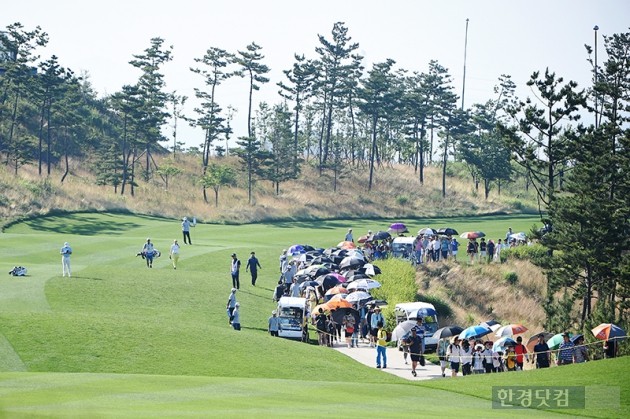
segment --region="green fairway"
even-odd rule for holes
[[[467,417],[552,416],[552,411],[491,409],[491,386],[511,384],[536,385],[567,384],[585,386],[621,386],[621,407],[587,408],[570,414],[599,417],[622,416],[628,409],[628,388],[620,371],[628,371],[630,364],[624,359],[540,372],[514,374],[412,383],[364,366],[328,348],[269,337],[265,328],[273,306],[272,293],[279,276],[278,257],[282,249],[297,243],[329,248],[342,240],[348,228],[354,228],[355,239],[369,230],[386,230],[391,222],[403,221],[413,233],[423,227],[453,227],[459,231],[482,230],[491,238],[504,238],[508,226],[515,231],[528,231],[538,218],[530,216],[508,216],[419,220],[343,220],[225,226],[209,224],[199,225],[191,230],[193,246],[183,246],[179,221],[140,216],[84,213],[35,219],[14,225],[0,235],[1,269],[7,272],[16,264],[28,267],[28,277],[0,276],[0,417],[60,417],[269,416],[413,416],[426,415]],[[242,331],[236,333],[228,324],[225,306],[230,289],[230,253],[236,252],[242,262],[240,300]],[[162,253],[150,270],[136,254],[149,236]],[[73,247],[72,278],[62,278],[59,250],[66,240]],[[255,288],[244,266],[251,250],[256,252],[262,266]],[[174,238],[182,244],[179,268],[173,271],[167,253]],[[584,375],[571,374],[570,369],[584,368]]]

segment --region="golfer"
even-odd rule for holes
[[[153,245],[151,242],[150,238],[147,238],[147,240],[145,244],[144,244],[141,252],[144,256],[146,260],[146,263],[148,268],[152,268],[152,264],[155,253],[155,250]]]
[[[72,255],[72,250],[68,242],[65,242],[63,246],[60,251],[60,253],[62,256],[62,277],[63,277],[67,274],[68,277],[71,277],[70,258],[71,253]]]
[[[233,284],[233,288],[240,289],[239,274],[241,263],[236,254],[232,252],[231,257],[232,257],[231,266],[231,275]]]
[[[179,258],[180,247],[177,240],[174,240],[174,241],[170,249],[169,258],[171,259],[173,267],[176,271],[177,265]]]
[[[190,227],[191,225],[187,218],[188,217],[183,217],[181,225],[182,225],[182,230],[184,242],[184,244],[192,244],[190,236]]]

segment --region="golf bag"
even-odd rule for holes
[[[16,266],[10,271],[9,272],[10,275],[17,276],[26,276],[27,273],[27,269],[24,267],[20,266]]]

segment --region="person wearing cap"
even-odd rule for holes
[[[232,323],[233,329],[239,331],[241,330],[240,317],[240,304],[237,302],[232,313]]]
[[[518,336],[516,340],[517,343],[514,348],[516,355],[517,370],[523,370],[524,358],[529,362],[529,355],[526,346],[522,344],[522,337]]]
[[[257,272],[258,268],[262,269],[258,259],[256,258],[255,254],[256,253],[252,251],[246,265],[246,272],[250,271],[251,277],[251,282],[253,286],[255,286],[257,278]]]
[[[370,345],[371,347],[376,343],[376,339],[378,331],[378,324],[379,322],[385,325],[385,319],[382,314],[380,307],[376,306],[370,318],[370,326],[371,330],[370,333],[371,337],[371,341]]]
[[[277,312],[275,309],[273,312],[272,310],[272,315],[268,320],[268,331],[272,337],[273,336],[278,337],[279,328],[280,324],[280,320],[277,316]]]
[[[563,333],[563,343],[561,343],[558,349],[558,365],[563,365],[572,364],[573,362],[575,351],[575,347],[574,343],[570,339],[570,335],[567,333]]]
[[[352,228],[348,229],[348,232],[345,237],[345,241],[353,242],[354,243],[353,235],[352,232]]]
[[[188,217],[183,217],[181,225],[182,225],[182,230],[184,242],[184,244],[192,244],[190,236],[190,223],[187,218]]]
[[[60,251],[60,253],[62,256],[62,277],[63,277],[67,274],[69,278],[71,277],[70,258],[71,253],[72,255],[72,249],[69,244],[68,242],[65,242]]]
[[[145,259],[148,268],[152,268],[152,264],[155,253],[155,251],[153,243],[151,243],[151,239],[147,237],[146,243],[144,244],[141,252]]]
[[[551,361],[551,356],[550,349],[545,340],[545,335],[541,333],[538,336],[538,341],[533,350],[535,357],[536,368],[549,368]]]
[[[516,371],[517,369],[516,358],[516,353],[513,345],[509,345],[508,347],[507,345],[506,351],[504,355],[504,360],[507,371]]]
[[[384,328],[384,321],[379,321],[377,324],[376,347],[377,351],[376,362],[376,368],[381,368],[381,360],[383,369],[387,368],[387,354],[386,356],[387,333]]]
[[[241,263],[236,254],[232,252],[231,256],[232,260],[231,261],[231,275],[233,284],[233,288],[240,289],[239,274]]]
[[[484,363],[485,365],[484,347],[482,344],[475,344],[472,355],[472,368],[473,374],[481,374],[485,373],[485,370]]]
[[[175,270],[177,269],[177,265],[179,258],[180,247],[177,240],[174,240],[172,245],[171,246],[169,254],[169,259],[171,259],[172,265]]]
[[[487,341],[483,343],[483,348],[480,353],[483,357],[483,366],[486,373],[490,373],[494,372],[493,364],[493,360],[492,341]]]
[[[236,297],[236,293],[237,289],[236,288],[232,288],[226,304],[226,309],[228,316],[228,324],[231,324],[233,320],[233,312],[236,306],[237,302]]]
[[[281,254],[279,258],[279,268],[280,274],[284,273],[287,267],[288,262],[287,257],[287,249],[283,249]]]

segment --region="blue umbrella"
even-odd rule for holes
[[[287,252],[291,255],[294,256],[301,254],[305,254],[306,252],[305,246],[297,244],[290,247]]]
[[[430,317],[435,316],[438,314],[437,313],[434,309],[430,308],[421,308],[416,311],[416,312],[409,316],[409,319],[416,319],[420,318],[424,319],[426,317]]]
[[[583,336],[582,334],[578,334],[576,335],[575,335],[570,338],[571,342],[575,343],[581,338],[583,338]]]
[[[492,332],[492,331],[489,327],[481,325],[475,325],[469,327],[465,329],[459,334],[459,338],[461,339],[478,338],[486,335]]]
[[[504,352],[506,346],[515,346],[516,342],[509,336],[504,336],[496,341],[493,345],[493,351],[496,352]]]

